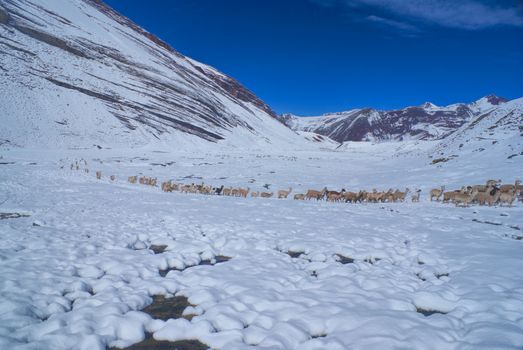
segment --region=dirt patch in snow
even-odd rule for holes
[[[146,334],[146,339],[129,347],[124,348],[130,350],[205,350],[209,348],[208,346],[196,340],[184,340],[173,342],[165,341],[161,341],[155,340],[150,334]],[[112,348],[109,350],[115,350],[118,348]]]
[[[17,218],[28,217],[31,215],[20,213],[0,213],[0,220]]]
[[[221,255],[217,255],[211,260],[209,259],[201,260],[199,264],[195,265],[186,266],[186,267],[182,269],[172,268],[161,270],[159,272],[162,277],[164,277],[171,271],[183,271],[189,268],[197,266],[206,265],[213,265],[229,261],[232,258],[227,256]]]
[[[354,263],[354,259],[350,257],[342,256],[344,255],[337,254],[337,261],[341,263],[342,264],[347,264]]]
[[[154,254],[160,254],[166,251],[167,245],[152,245],[148,248],[154,252]]]
[[[186,297],[182,296],[166,297],[162,295],[153,296],[153,303],[148,306],[141,311],[149,314],[152,318],[166,321],[170,319],[184,318],[190,321],[194,315],[183,315],[184,310],[191,305]]]

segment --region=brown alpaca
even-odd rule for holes
[[[97,171],[96,174],[96,178],[100,180],[102,176],[102,172],[101,171]]]
[[[476,192],[474,199],[476,199],[481,205],[488,204],[489,207],[493,205],[498,202],[499,198],[500,198],[501,192],[498,188],[491,185],[487,186],[487,191],[483,192]]]
[[[372,190],[374,191],[366,193],[366,201],[368,202],[372,202],[376,203],[380,197],[380,193],[375,189]]]
[[[359,196],[359,193],[351,192],[349,191],[344,193],[343,197],[345,200],[345,202],[349,202],[354,203],[358,200]]]
[[[336,202],[341,201],[341,200],[345,193],[345,189],[341,189],[343,190],[341,192],[333,191],[329,191],[326,193],[327,201],[334,202]]]
[[[345,193],[345,189],[342,189],[341,192],[335,191],[327,191],[326,193],[327,201],[335,202],[340,200],[344,193]]]
[[[453,200],[456,206],[469,206],[470,204],[474,199],[478,193],[478,189],[472,189],[471,191],[467,191],[467,193],[458,193],[454,195],[454,199]]]
[[[323,190],[319,191],[311,189],[308,190],[305,195],[305,198],[309,200],[313,198],[317,200],[323,199],[327,191],[327,190],[326,186]]]
[[[137,181],[137,176],[129,176],[128,178],[128,182],[132,184],[135,184]]]
[[[111,181],[113,181],[117,178],[116,177],[115,175],[111,175],[110,178]]]
[[[290,187],[288,191],[284,190],[279,190],[278,193],[278,197],[277,195],[278,199],[280,199],[285,198],[285,200],[292,191],[292,187]]]
[[[411,191],[410,190],[409,188],[405,188],[407,189],[403,192],[396,190],[393,195],[394,201],[394,202],[399,201],[404,202],[407,194]]]
[[[500,206],[503,206],[503,204],[508,204],[509,207],[512,207],[512,204],[516,198],[519,194],[519,190],[513,190],[505,192],[500,192],[499,199]]]
[[[504,184],[499,187],[499,188],[502,193],[506,192],[510,192],[514,191],[521,185],[521,181],[516,179],[515,184]]]
[[[273,192],[261,192],[260,197],[265,198],[269,198],[273,196]]]
[[[192,185],[183,185],[180,187],[180,191],[183,193],[187,193],[185,194],[192,192]]]
[[[445,203],[452,202],[457,194],[464,193],[460,190],[455,190],[453,191],[448,191],[443,193],[443,202]]]
[[[251,197],[255,198],[258,197],[258,192],[253,191],[252,193],[251,191]]]
[[[294,200],[304,200],[305,198],[305,194],[295,194],[294,196]]]
[[[172,192],[173,190],[173,188],[170,181],[166,181],[168,182],[162,182],[161,187],[162,191],[167,192]]]
[[[241,188],[239,188],[238,191],[238,195],[241,197],[246,198],[250,190],[250,188],[245,189]]]
[[[489,187],[493,187],[501,183],[501,180],[488,180],[485,185],[475,185],[471,186],[472,188],[472,190],[476,190],[479,192],[486,192],[488,188]]]
[[[436,201],[439,201],[441,196],[442,196],[445,190],[445,186],[441,186],[441,188],[439,189],[431,189],[430,194],[430,201],[434,200],[432,199],[435,198],[436,198]]]

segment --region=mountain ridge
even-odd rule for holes
[[[284,114],[279,117],[287,126],[296,131],[312,132],[329,137],[338,142],[353,141],[383,141],[394,140],[399,141],[407,139],[432,140],[442,139],[449,135],[474,117],[502,105],[509,100],[493,95],[488,95],[470,103],[457,103],[441,107],[429,102],[416,106],[409,106],[402,109],[384,110],[369,108],[363,108],[353,109],[341,112],[327,113],[320,116],[300,117],[290,114]]]

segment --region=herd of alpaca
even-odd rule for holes
[[[522,200],[523,187],[520,180],[516,180],[514,184],[501,184],[501,180],[488,180],[485,185],[475,185],[463,186],[460,190],[445,191],[445,185],[438,188],[431,189],[429,193],[429,199],[446,203],[453,203],[457,206],[469,206],[473,204],[493,206],[497,204],[501,206],[512,206],[516,199]],[[379,191],[375,189],[371,191],[361,190],[356,192],[343,190],[339,191],[329,190],[325,187],[321,190],[309,189],[306,193],[294,193],[293,200],[325,200],[331,202],[362,203],[386,203],[405,202],[409,194],[412,202],[420,202],[421,189],[417,189],[411,193],[409,187],[403,191],[390,189],[386,191]],[[275,192],[266,192],[250,191],[250,188],[216,187],[204,184],[178,184],[171,181],[161,182],[161,189],[165,192],[174,192],[228,196],[245,198],[249,195],[253,197],[270,198],[275,196],[279,199],[287,199],[294,189],[282,190]],[[133,184],[137,183],[157,187],[157,179],[144,176],[130,176],[127,181]],[[101,179],[102,175],[101,171],[96,171],[96,179]],[[115,182],[116,176],[110,175],[110,180]]]
[[[444,203],[452,202],[457,206],[468,206],[473,203],[481,205],[486,205],[491,206],[497,204],[501,206],[507,205],[512,206],[513,202],[519,197],[520,201],[522,198],[523,187],[520,180],[516,180],[514,184],[501,184],[502,180],[488,180],[485,185],[475,185],[463,186],[460,190],[445,191],[445,185],[438,189],[432,189],[430,192],[430,200],[436,199],[438,202],[441,198]]]

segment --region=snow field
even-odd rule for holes
[[[32,216],[0,221],[1,238],[0,261],[0,348],[65,348],[104,349],[108,346],[125,347],[142,340],[149,331],[158,340],[196,339],[215,349],[245,349],[255,346],[264,349],[366,349],[370,348],[463,349],[520,348],[523,344],[523,278],[519,272],[523,264],[520,237],[522,224],[522,205],[511,208],[459,208],[428,202],[424,191],[421,203],[347,204],[252,198],[247,199],[162,192],[157,188],[126,183],[127,176],[140,173],[163,179],[193,175],[185,181],[246,186],[253,179],[252,188],[269,182],[274,190],[296,184],[305,187],[340,186],[342,182],[369,187],[381,181],[383,187],[409,185],[428,186],[435,182],[434,167],[424,165],[417,156],[406,155],[396,158],[361,148],[360,153],[314,153],[279,155],[219,154],[181,155],[147,152],[140,159],[107,151],[85,154],[71,153],[62,162],[63,154],[10,152],[4,158],[16,164],[3,165],[0,172],[1,212],[23,212]],[[184,313],[197,315],[191,319],[153,320],[141,310],[151,303],[153,295],[185,295],[193,306]],[[59,168],[82,156],[87,160],[90,173]],[[463,170],[447,170],[449,182],[477,181],[462,175],[475,165],[465,165]],[[379,157],[386,166],[394,166],[388,174],[367,165],[370,157]],[[232,259],[216,265],[192,266],[221,254]],[[164,253],[154,254],[150,245],[168,245]],[[94,170],[103,171],[104,180],[95,180]],[[163,278],[158,271],[170,268],[180,269],[171,271]],[[109,173],[118,176],[114,184],[108,179]],[[355,259],[343,265],[340,257]]]

